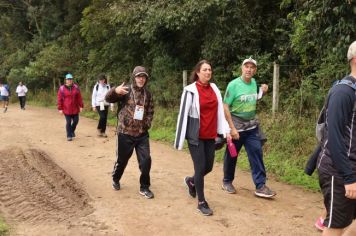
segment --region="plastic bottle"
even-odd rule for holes
[[[228,148],[231,158],[237,158],[238,156],[238,154],[236,148],[234,144],[230,139],[227,143]]]

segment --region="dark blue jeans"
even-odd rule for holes
[[[77,125],[79,121],[79,115],[77,114],[75,115],[65,115],[66,123],[66,129],[67,137],[74,137],[75,130]]]
[[[243,145],[244,145],[248,158],[250,165],[252,177],[255,185],[257,189],[262,187],[266,181],[266,173],[264,164],[263,159],[263,154],[262,147],[260,139],[257,135],[257,128],[247,131],[239,132],[240,138],[239,140],[233,140],[233,142],[238,152],[239,152]],[[230,183],[234,180],[237,158],[231,158],[231,157],[227,148],[224,155],[224,176],[223,183]]]

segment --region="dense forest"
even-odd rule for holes
[[[78,83],[84,87],[92,86],[96,79],[96,75],[103,72],[109,76],[113,84],[128,80],[130,73],[135,65],[144,65],[149,69],[151,76],[150,88],[156,94],[156,103],[162,106],[176,105],[181,91],[182,70],[190,70],[199,59],[208,59],[213,63],[214,79],[223,91],[229,81],[238,74],[242,59],[253,56],[259,63],[257,78],[261,81],[272,85],[272,66],[274,62],[281,64],[281,106],[290,111],[300,112],[301,106],[304,114],[321,104],[326,90],[334,79],[339,79],[348,72],[346,53],[348,45],[356,39],[356,4],[354,0],[323,0],[319,1],[303,0],[153,0],[0,0],[0,77],[14,86],[19,80],[24,81],[31,90],[41,89],[56,90],[67,72],[73,73]],[[300,96],[302,88],[304,96]]]

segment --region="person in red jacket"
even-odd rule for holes
[[[60,86],[57,94],[57,98],[58,110],[60,114],[64,114],[66,121],[66,125],[67,141],[72,141],[75,136],[75,130],[77,125],[79,121],[79,114],[83,108],[83,102],[80,90],[77,84],[73,83],[73,75],[68,73],[65,78],[65,85]]]

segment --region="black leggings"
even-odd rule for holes
[[[188,144],[189,150],[192,157],[193,162],[194,166],[194,174],[193,179],[196,190],[198,197],[199,202],[205,201],[204,190],[204,176],[212,171],[214,162],[215,152],[215,143],[214,139],[209,139],[205,140],[199,139],[199,143],[198,146],[190,144]]]

